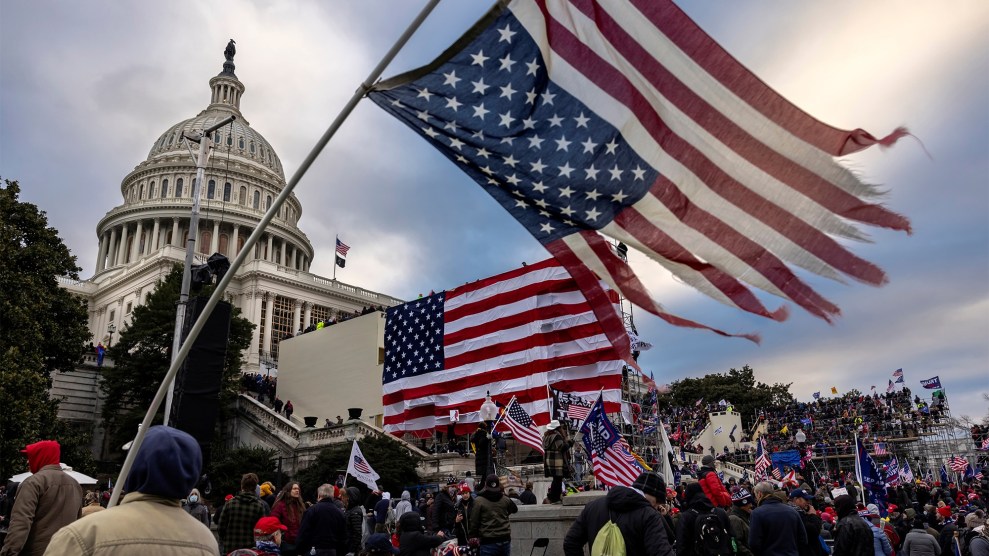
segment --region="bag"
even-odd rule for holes
[[[818,539],[823,553],[826,555],[830,555],[831,553],[831,548],[827,543],[823,537],[819,535]]]
[[[594,539],[591,550],[591,556],[626,556],[626,549],[623,534],[615,522],[612,515],[609,520],[597,533]]]
[[[697,515],[694,524],[694,535],[693,552],[699,556],[729,555],[729,549],[725,548],[729,544],[730,535],[717,514],[712,511],[700,513],[695,510],[691,510]]]

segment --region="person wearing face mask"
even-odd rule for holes
[[[455,536],[456,517],[457,517],[456,506],[458,495],[458,486],[455,480],[451,480],[443,491],[437,494],[432,508],[433,516],[433,527],[435,532],[443,531],[447,538],[451,538]]]
[[[184,506],[185,511],[201,522],[208,528],[210,527],[211,521],[209,512],[207,507],[200,502],[200,493],[197,488],[193,488],[187,498],[186,504]]]

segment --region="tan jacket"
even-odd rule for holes
[[[219,552],[217,541],[208,528],[181,508],[179,500],[135,492],[127,495],[120,505],[91,515],[64,528],[51,539],[47,555],[118,556],[135,554],[173,556],[216,556]]]
[[[74,479],[60,469],[60,465],[54,464],[45,466],[29,477],[19,486],[11,513],[9,529],[0,555],[7,556],[22,554],[26,556],[42,556],[51,538],[60,528],[73,522],[78,519],[83,497],[83,489]]]

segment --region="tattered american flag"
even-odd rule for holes
[[[888,281],[882,269],[850,252],[839,240],[865,240],[855,223],[910,231],[907,219],[874,202],[881,190],[862,181],[833,159],[876,144],[889,145],[907,132],[903,128],[880,140],[862,130],[841,130],[820,122],[787,101],[739,63],[669,0],[614,2],[551,0],[517,0],[497,6],[433,63],[375,85],[368,97],[428,140],[499,202],[570,271],[590,300],[600,299],[597,275],[633,303],[679,326],[710,328],[668,313],[650,294],[630,266],[606,242],[604,236],[618,240],[654,259],[684,282],[727,305],[779,321],[786,317],[786,308],[766,308],[748,286],[774,294],[829,322],[841,311],[794,273],[797,267],[840,282],[848,278],[876,286]],[[613,340],[621,338],[605,306],[594,305]]]

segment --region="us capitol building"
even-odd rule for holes
[[[96,225],[99,248],[94,277],[81,281],[61,280],[62,286],[88,301],[90,330],[94,342],[112,343],[114,335],[127,327],[133,312],[177,264],[184,263],[191,214],[195,161],[182,137],[185,132],[194,135],[233,114],[237,119],[214,133],[211,158],[201,187],[201,208],[195,262],[201,265],[210,254],[218,252],[232,260],[287,182],[280,159],[268,141],[250,126],[239,108],[245,87],[234,74],[233,53],[229,51],[222,71],[208,82],[211,92],[209,105],[198,115],[169,127],[152,145],[148,157],[123,178],[120,188],[124,203],[110,210]],[[350,314],[367,306],[393,306],[404,301],[310,273],[309,269],[315,253],[311,242],[298,226],[303,207],[293,194],[270,224],[251,255],[238,270],[225,295],[256,328],[243,371],[264,372],[277,367],[279,342],[316,322]]]

